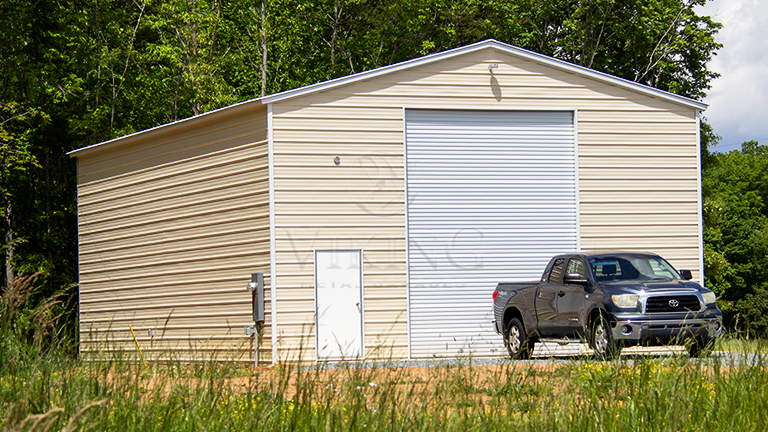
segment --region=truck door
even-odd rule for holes
[[[584,335],[585,309],[587,302],[586,295],[588,295],[583,285],[562,283],[559,288],[557,294],[558,326],[563,329],[563,336],[577,338]],[[566,267],[565,274],[578,273],[582,279],[587,279],[586,267],[581,259],[575,257],[569,259]]]
[[[557,293],[562,282],[565,266],[565,258],[557,258],[553,264],[552,268],[548,274],[544,276],[537,290],[535,302],[535,308],[537,317],[539,333],[546,337],[559,336],[557,322],[558,318],[557,309]]]

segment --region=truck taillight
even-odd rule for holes
[[[498,294],[498,290],[494,290],[492,297],[493,297],[493,301],[495,301],[499,293]]]

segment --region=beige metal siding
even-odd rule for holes
[[[692,109],[488,49],[362,82],[282,101],[273,104],[273,127],[277,293],[276,314],[279,359],[295,357],[301,344],[305,358],[315,355],[312,328],[314,320],[312,249],[364,249],[365,352],[371,357],[407,357],[407,296],[406,281],[403,149],[403,107],[445,108],[577,110],[580,192],[581,248],[649,250],[660,252],[680,268],[690,268],[698,278],[699,260],[696,118]],[[500,64],[491,74],[488,64]],[[338,167],[332,161],[336,155],[341,159]]]
[[[271,362],[269,302],[269,225],[266,108],[241,111],[236,115],[215,115],[181,131],[151,139],[128,138],[126,145],[97,148],[78,157],[78,170],[81,353],[86,357],[97,356],[106,351],[118,351],[135,356],[136,347],[128,327],[133,329],[145,356],[196,359],[226,356],[253,362],[252,339],[245,336],[245,327],[252,324],[250,295],[245,289],[253,272],[264,272],[267,313],[265,335],[260,351],[261,361]]]

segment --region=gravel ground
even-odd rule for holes
[[[417,360],[402,360],[367,362],[322,362],[305,368],[305,370],[323,369],[330,370],[336,369],[424,368],[466,366],[480,366],[514,364],[545,365],[562,365],[575,363],[589,359],[592,352],[587,347],[564,349],[553,347],[547,349],[537,346],[532,359],[528,360],[511,360],[505,356],[493,357],[471,357]],[[723,351],[714,351],[710,357],[696,360],[706,364],[714,365],[719,362],[721,366],[768,366],[768,354],[743,353]],[[649,357],[667,357],[677,355],[687,355],[684,347],[672,346],[674,347],[630,347],[622,350],[622,360],[630,364],[634,364],[634,358],[638,356]],[[569,344],[578,346],[582,344]]]

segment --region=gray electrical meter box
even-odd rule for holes
[[[253,320],[256,322],[265,322],[264,282],[264,278],[263,273],[255,273],[251,275],[251,282],[248,289],[252,292],[252,302]]]

